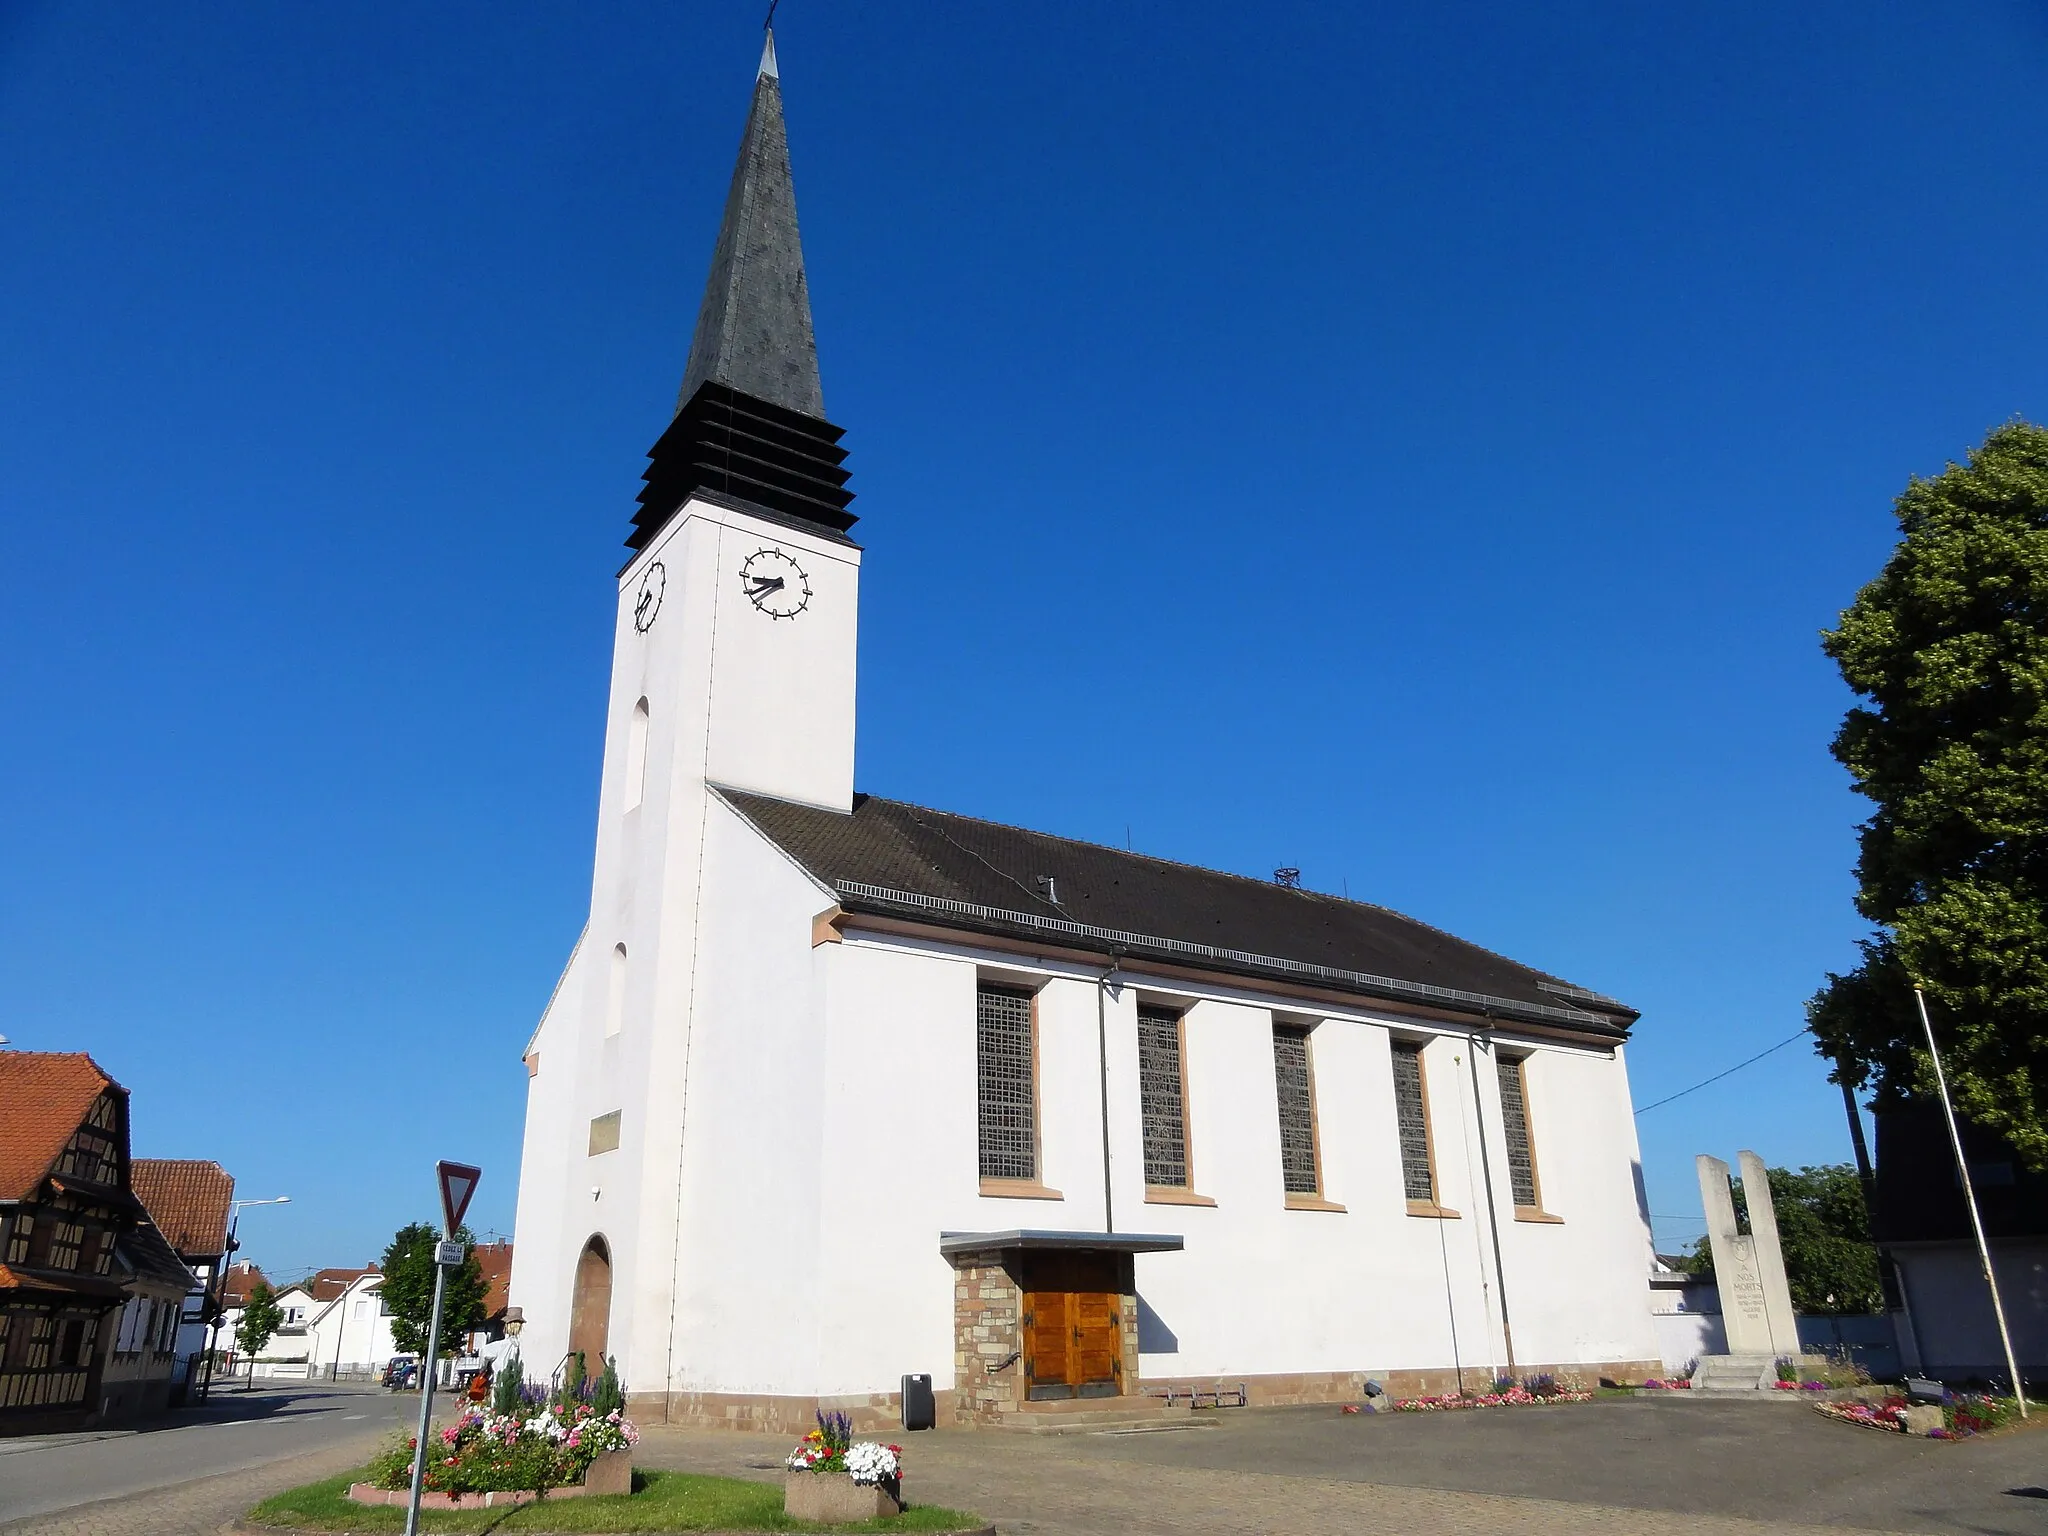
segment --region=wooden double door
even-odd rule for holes
[[[1035,1252],[1024,1255],[1023,1347],[1028,1396],[1032,1400],[1117,1396],[1123,1392],[1121,1321],[1121,1266],[1126,1261],[1114,1254]]]

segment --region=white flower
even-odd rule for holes
[[[854,1484],[866,1485],[895,1480],[899,1474],[898,1456],[890,1447],[872,1442],[861,1442],[850,1446],[844,1458],[847,1470]]]

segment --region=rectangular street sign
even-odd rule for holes
[[[462,1242],[453,1240],[442,1240],[435,1244],[435,1262],[441,1266],[451,1268],[462,1266],[465,1258],[466,1248]]]
[[[481,1175],[479,1168],[443,1160],[437,1163],[437,1174],[445,1219],[444,1234],[452,1237],[460,1226]]]

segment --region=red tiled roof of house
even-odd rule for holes
[[[0,1136],[0,1199],[25,1199],[34,1191],[102,1092],[119,1086],[86,1053],[58,1053],[0,1050]]]
[[[483,1308],[486,1319],[500,1317],[509,1301],[509,1281],[514,1245],[508,1241],[476,1245],[473,1251],[481,1269],[486,1286]]]
[[[234,1180],[217,1162],[200,1160],[135,1158],[131,1164],[131,1186],[168,1242],[182,1257],[218,1256],[225,1248]]]
[[[222,1305],[229,1307],[237,1307],[244,1304],[257,1282],[269,1284],[266,1276],[254,1264],[243,1262],[231,1265],[225,1273],[223,1280]]]
[[[334,1300],[345,1292],[349,1285],[366,1275],[377,1272],[377,1266],[372,1265],[359,1268],[328,1268],[320,1270],[299,1283],[314,1301],[322,1303]]]

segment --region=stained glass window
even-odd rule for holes
[[[1289,1194],[1319,1194],[1307,1030],[1296,1026],[1274,1025],[1273,1044],[1278,1101],[1284,1188]]]
[[[1395,1041],[1392,1045],[1392,1062],[1405,1197],[1410,1201],[1436,1202],[1431,1164],[1428,1119],[1423,1087],[1420,1044]]]
[[[1037,1172],[1031,993],[1021,990],[985,985],[978,988],[977,1017],[979,1171],[982,1178],[1036,1179]]]
[[[1513,1202],[1518,1206],[1534,1208],[1539,1204],[1525,1096],[1525,1081],[1522,1060],[1496,1058]]]
[[[1146,1184],[1185,1189],[1189,1184],[1181,1042],[1181,1016],[1171,1009],[1141,1006],[1138,1012],[1139,1071]]]

